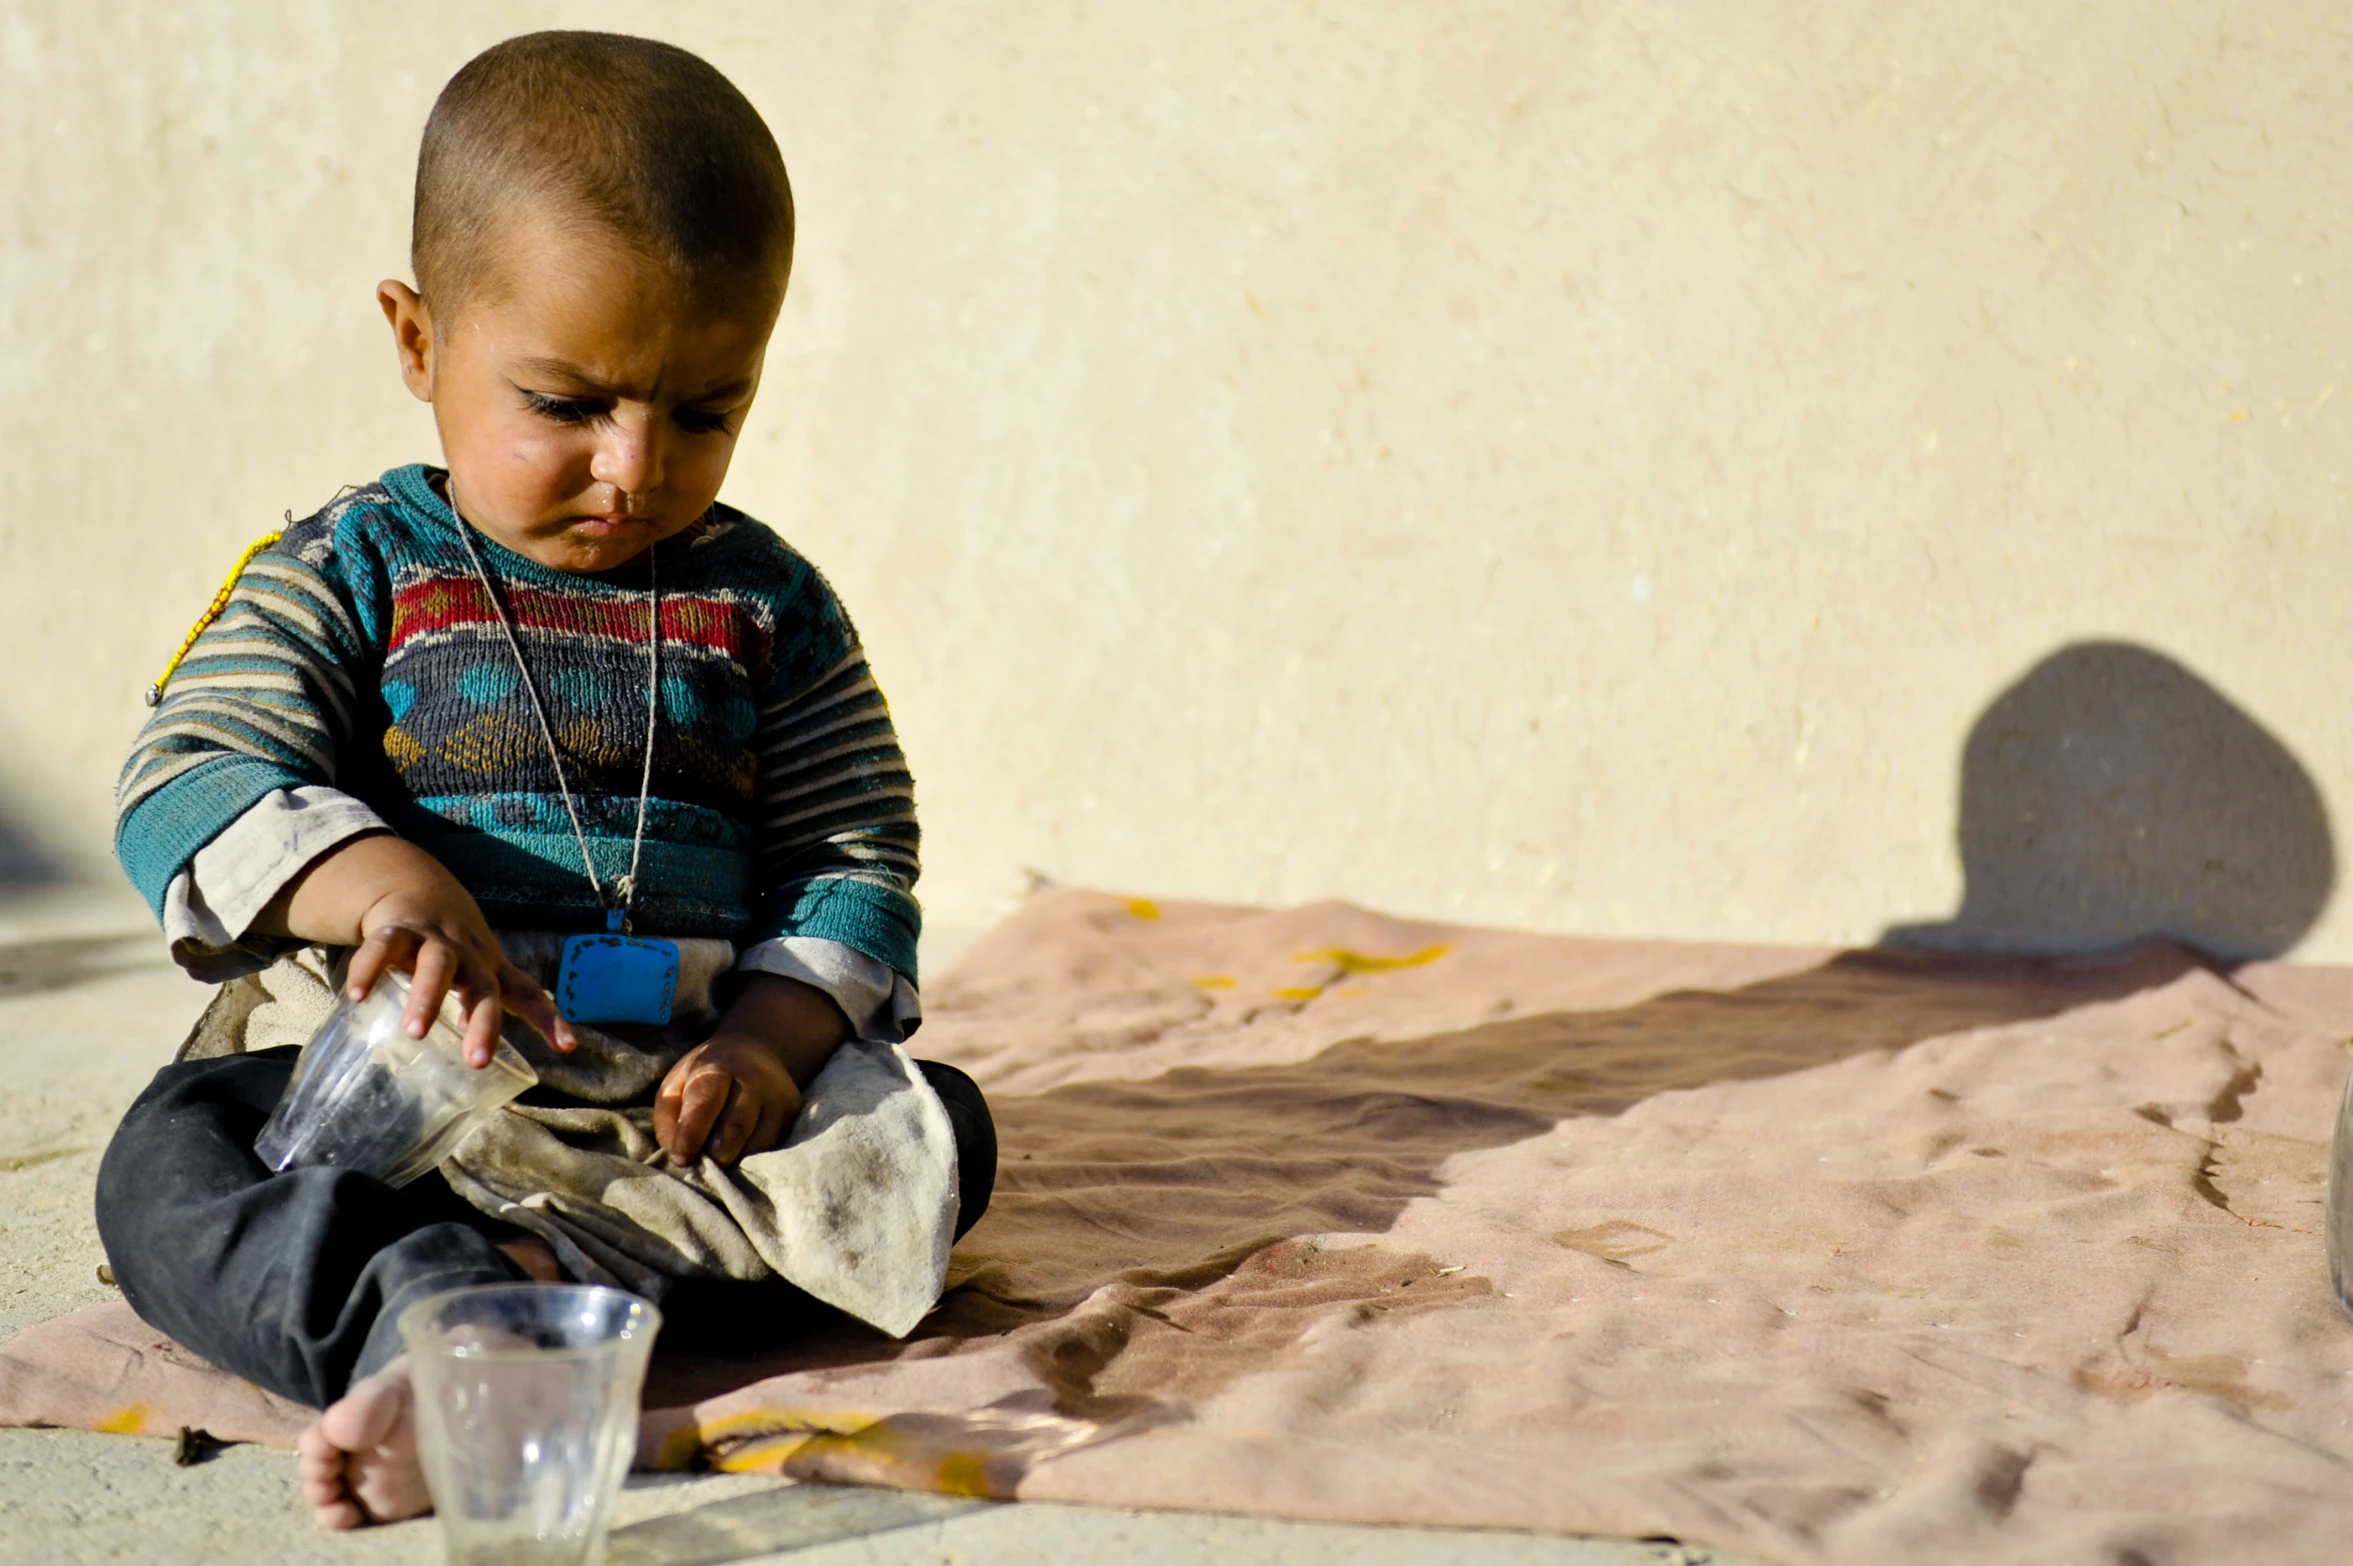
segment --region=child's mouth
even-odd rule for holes
[[[613,515],[584,515],[572,519],[572,530],[586,537],[602,539],[617,536],[634,526],[641,525],[644,519]]]

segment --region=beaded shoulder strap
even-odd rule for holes
[[[267,534],[246,548],[240,555],[213,599],[189,631],[156,680],[145,692],[145,704],[152,709],[160,704],[166,686],[189,651],[202,634],[223,612],[245,568],[256,555],[279,541],[284,535],[283,529]]]

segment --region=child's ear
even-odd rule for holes
[[[434,338],[430,312],[423,297],[407,284],[390,278],[378,284],[377,299],[392,330],[402,378],[414,397],[429,403],[434,399]]]

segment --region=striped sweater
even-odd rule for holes
[[[503,631],[428,469],[411,465],[332,503],[252,559],[220,616],[192,646],[135,746],[118,786],[116,853],[133,883],[160,913],[174,876],[238,817],[275,790],[322,784],[356,797],[450,868],[497,927],[565,931],[603,928],[542,733]],[[918,832],[907,765],[849,619],[817,571],[761,525],[723,505],[658,549],[662,669],[651,794],[633,923],[641,932],[755,942],[788,935],[838,941],[914,978]],[[516,629],[556,738],[599,876],[608,887],[629,867],[645,742],[649,603],[644,559],[596,577],[555,572],[474,535]]]

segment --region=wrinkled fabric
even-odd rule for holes
[[[936,1301],[944,1282],[958,1205],[956,1144],[946,1109],[902,1047],[852,1040],[839,1048],[805,1093],[803,1108],[780,1146],[725,1167],[707,1156],[685,1170],[669,1167],[653,1136],[653,1109],[519,1107],[473,1136],[442,1169],[452,1188],[485,1213],[544,1237],[572,1276],[660,1298],[674,1277],[782,1278],[819,1300],[898,1337],[908,1333]]]
[[[2224,970],[2164,943],[2084,960],[1818,951],[1566,939],[1387,919],[1338,904],[1260,912],[1055,891],[1038,895],[927,991],[926,1048],[969,1069],[990,1093],[1005,1154],[995,1208],[959,1250],[951,1291],[905,1352],[877,1359],[837,1340],[776,1361],[765,1380],[690,1403],[658,1384],[640,1459],[1033,1499],[1258,1513],[1317,1520],[1673,1537],[1777,1563],[2340,1562],[2353,1529],[2353,1332],[2327,1294],[2321,1239],[2326,1152],[2353,1031],[2353,971],[2260,964]]]
[[[524,1023],[509,1021],[505,1036],[539,1074],[540,1086],[468,1139],[441,1169],[450,1186],[478,1210],[545,1238],[570,1276],[660,1299],[673,1278],[780,1279],[893,1335],[912,1329],[942,1290],[958,1212],[957,1149],[947,1111],[900,1044],[864,1039],[845,1042],[810,1085],[801,1111],[779,1146],[726,1167],[707,1157],[684,1169],[671,1167],[655,1141],[653,1096],[667,1070],[714,1029],[735,950],[724,941],[682,939],[673,1017],[665,1026],[576,1024],[577,1049],[558,1054]],[[222,989],[181,1051],[184,1060],[305,1041],[332,1007],[341,979],[340,958],[309,948]],[[507,933],[501,941],[516,964],[552,986],[564,937]]]
[[[929,987],[925,1043],[988,1089],[1004,1151],[994,1206],[957,1252],[946,1297],[902,1346],[843,1328],[760,1358],[657,1361],[639,1460],[1029,1498],[1349,1521],[1671,1537],[1785,1563],[2203,1562],[2335,1566],[2353,1529],[2353,1330],[2328,1298],[2321,1237],[2327,1149],[2353,1036],[2353,971],[2266,963],[2224,968],[2164,943],[2091,959],[2028,959],[1569,939],[1393,920],[1336,904],[1268,912],[1043,892]],[[56,1348],[0,1347],[0,1418],[65,1407]],[[139,1359],[142,1392],[180,1386],[152,1353]],[[99,1332],[101,1306],[35,1333]]]

